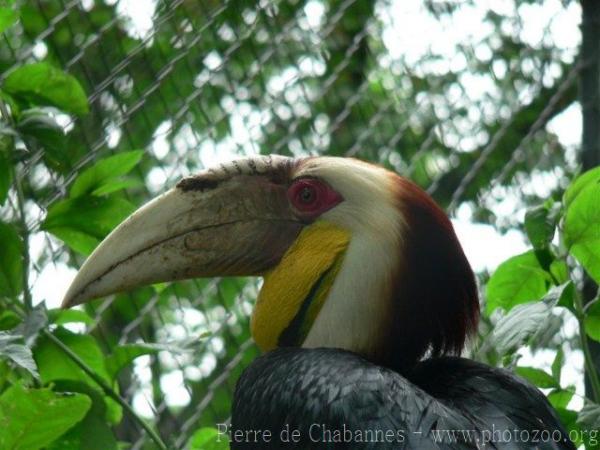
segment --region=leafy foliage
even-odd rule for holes
[[[18,14],[16,10],[6,7],[0,7],[0,33],[2,33],[16,22],[18,18]]]
[[[214,428],[206,427],[198,430],[193,434],[190,440],[189,445],[190,450],[225,450],[229,448],[229,442],[227,438],[220,436],[218,430]]]
[[[65,200],[56,203],[51,207],[41,228],[52,233],[76,251],[88,255],[100,241],[117,225],[136,209],[131,203],[122,197],[114,196],[105,196],[101,197],[90,195]]]
[[[588,338],[599,339],[598,301],[594,300],[584,307],[581,292],[576,289],[577,267],[571,264],[570,256],[574,257],[593,278],[597,280],[600,257],[600,234],[598,208],[600,172],[596,168],[579,176],[565,192],[562,203],[548,203],[533,208],[526,214],[525,229],[533,247],[530,251],[512,258],[501,264],[489,280],[487,287],[488,315],[503,308],[505,315],[501,316],[492,332],[488,345],[505,357],[516,352],[524,344],[531,345],[547,325],[556,308],[564,308],[577,319],[592,392],[579,414],[567,408],[573,396],[572,390],[561,387],[561,368],[565,357],[561,348],[557,353],[550,373],[533,367],[517,367],[516,372],[539,387],[553,390],[549,395],[549,399],[558,410],[567,426],[571,422],[580,429],[591,431],[598,429],[591,418],[600,403],[600,381],[589,348]],[[568,269],[567,282],[560,283],[553,268],[559,264]],[[554,245],[552,238],[558,226],[559,245]],[[565,420],[577,416],[576,420]]]
[[[0,447],[5,449],[26,450],[35,450],[45,447],[73,426],[83,418],[90,407],[90,399],[84,395],[76,394],[58,394],[49,389],[27,389],[16,383],[1,394],[0,399],[0,423],[3,431],[0,435]]]
[[[32,355],[30,348],[25,345],[17,343],[22,337],[17,335],[13,335],[9,333],[0,331],[0,357],[10,360],[18,366],[28,371],[36,378],[38,378],[37,368]]]
[[[502,263],[495,272],[493,277],[489,281],[486,288],[487,309],[489,313],[499,307],[501,307],[508,311],[515,306],[529,301],[538,299],[546,293],[548,286],[547,276],[541,267],[537,258],[533,251],[529,251],[523,254],[512,257],[508,260]]]
[[[531,382],[535,385],[541,388],[555,388],[560,387],[558,384],[556,379],[550,374],[541,369],[530,367],[517,367],[515,370],[516,373]]]
[[[2,249],[2,257],[0,260],[0,294],[16,296],[22,291],[22,274],[23,268],[22,257],[23,245],[20,237],[14,226],[0,222],[0,246]]]
[[[136,166],[142,157],[142,151],[133,151],[119,154],[102,160],[79,174],[71,187],[69,198],[56,203],[51,206],[41,228],[52,233],[76,251],[88,255],[105,236],[135,209],[134,205],[124,198],[116,194],[117,191],[136,185],[135,181],[121,178]]]
[[[11,73],[5,80],[3,84],[3,90],[17,99],[22,100],[26,103],[38,106],[53,106],[65,112],[77,115],[82,115],[88,113],[88,103],[85,93],[77,80],[73,77],[45,62],[40,62],[23,66]]]
[[[593,339],[600,342],[600,303],[597,299],[586,309],[585,320],[584,318],[585,329],[588,336]]]
[[[590,179],[583,185],[580,181],[581,188],[571,201],[567,208],[564,226],[564,233],[565,243],[569,249],[596,282],[600,282],[600,255],[597,250],[600,246],[600,208],[598,208],[598,198],[600,198],[600,174]]]
[[[0,426],[0,447],[27,450],[43,448],[116,450],[118,445],[110,427],[122,420],[121,406],[105,394],[106,387],[114,384],[117,371],[140,355],[157,351],[145,345],[118,347],[114,355],[106,357],[93,336],[70,332],[62,326],[76,322],[91,324],[93,320],[85,312],[52,310],[48,313],[42,308],[33,309],[24,316],[21,308],[14,311],[4,310],[0,317],[0,345],[0,365],[7,362],[21,379],[10,376],[11,371],[0,370]],[[77,79],[44,62],[25,65],[11,73],[2,84],[3,120],[10,104],[12,115],[2,126],[0,137],[0,204],[5,202],[13,182],[13,160],[18,153],[17,142],[28,149],[42,148],[51,155],[64,150],[64,129],[56,123],[53,111],[42,107],[50,106],[75,115],[82,115],[88,112],[87,98]],[[133,205],[117,192],[138,184],[122,177],[133,169],[142,157],[142,151],[131,151],[103,160],[81,172],[71,187],[70,198],[57,202],[50,207],[41,228],[50,231],[81,253],[89,253],[106,234],[133,210]],[[13,305],[24,289],[26,247],[17,225],[0,222],[0,299],[8,299]],[[20,383],[29,379],[41,381],[43,388],[25,387]],[[52,333],[42,333],[48,322],[58,326]],[[4,24],[5,16],[0,8],[0,25]],[[93,377],[81,368],[81,364],[94,373]],[[48,161],[51,168],[55,166],[52,156]]]

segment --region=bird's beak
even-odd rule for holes
[[[140,208],[116,228],[95,250],[82,266],[66,294],[62,306],[69,307],[103,296],[154,283],[198,277],[259,275],[274,267],[299,234],[302,225],[292,213],[286,195],[287,186],[282,173],[290,164],[265,164],[263,160],[247,163],[237,172],[224,170],[206,172],[183,180],[174,188]]]

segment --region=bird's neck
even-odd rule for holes
[[[392,279],[398,264],[397,258],[398,254],[392,250],[397,247],[392,240],[397,238],[393,235],[389,236],[353,235],[345,255],[343,263],[318,316],[315,320],[302,346],[308,348],[324,347],[345,349],[359,354],[375,362],[381,363],[388,351],[387,347],[393,344],[387,339],[393,320],[391,297]]]
[[[288,250],[275,269],[264,275],[264,283],[259,295],[252,317],[251,327],[254,340],[264,352],[280,346],[299,346],[304,342],[321,310],[326,302],[343,266],[350,239],[350,232],[328,223],[316,223],[304,229],[294,244]]]

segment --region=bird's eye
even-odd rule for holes
[[[288,196],[293,206],[300,212],[310,212],[318,209],[321,203],[322,195],[326,188],[321,182],[315,179],[298,179],[289,187]]]
[[[288,190],[288,198],[292,206],[301,217],[312,219],[336,205],[342,201],[342,197],[326,183],[314,178],[302,178],[294,181]]]
[[[299,201],[306,205],[313,203],[316,200],[317,196],[315,188],[312,186],[307,185],[302,188],[299,193]]]

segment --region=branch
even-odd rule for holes
[[[30,264],[29,249],[29,232],[26,221],[25,210],[25,200],[22,187],[21,180],[18,176],[14,165],[11,165],[13,184],[17,194],[17,202],[19,213],[19,228],[20,234],[23,244],[23,253],[22,251],[23,263],[22,279],[23,289],[23,299],[26,310],[29,311],[32,309],[32,300],[30,291],[28,286],[29,280],[29,268]],[[14,128],[14,121],[12,116],[5,103],[0,98],[0,113],[10,125]]]
[[[135,422],[141,426],[148,434],[160,450],[167,450],[167,446],[152,427],[139,417],[130,405],[101,377],[91,368],[76,354],[67,346],[45,328],[42,333],[47,337],[57,346],[76,364],[102,388],[104,393],[119,403]]]

